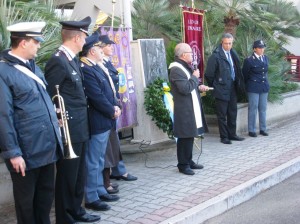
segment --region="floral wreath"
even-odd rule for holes
[[[166,81],[158,77],[149,85],[147,87],[144,92],[144,103],[145,109],[147,114],[152,117],[152,121],[154,121],[158,128],[162,130],[165,133],[167,133],[168,137],[172,139],[174,138],[173,131],[173,124],[171,119],[170,114],[164,103],[163,99],[164,91],[163,85]]]

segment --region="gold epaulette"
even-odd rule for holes
[[[80,61],[89,66],[93,66],[93,65],[86,57],[82,57],[81,56]]]

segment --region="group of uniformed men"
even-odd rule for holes
[[[13,191],[17,220],[18,224],[50,224],[50,211],[55,195],[55,211],[57,224],[63,224],[81,222],[94,222],[100,220],[100,216],[90,214],[81,206],[85,195],[85,208],[101,211],[111,209],[105,202],[114,201],[119,199],[118,195],[108,194],[118,192],[118,185],[109,183],[104,187],[102,172],[105,166],[105,157],[106,149],[111,134],[116,135],[116,122],[121,113],[117,86],[112,79],[110,72],[102,63],[104,58],[103,48],[115,43],[109,39],[107,35],[101,36],[97,33],[88,36],[88,28],[91,22],[91,17],[78,21],[60,21],[61,27],[62,44],[49,60],[46,65],[44,74],[34,61],[41,43],[45,40],[41,34],[46,22],[27,22],[15,24],[7,27],[11,34],[11,48],[2,52],[0,56],[0,142],[1,154],[10,172],[13,184]],[[123,173],[114,174],[115,178],[127,180],[136,180],[137,178],[127,173],[120,155],[120,149],[115,152],[116,161],[107,168],[120,165]],[[52,99],[63,102],[63,109],[61,105],[54,110]],[[76,55],[82,51],[82,62]],[[74,159],[62,159],[73,154]],[[109,54],[106,58],[106,64],[112,65],[108,60]],[[68,125],[61,131],[61,125]]]

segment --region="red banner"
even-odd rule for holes
[[[183,41],[191,46],[193,53],[193,63],[197,62],[197,67],[199,68],[200,74],[200,80],[201,84],[203,82],[204,74],[204,57],[203,36],[204,36],[203,29],[203,22],[204,12],[205,11],[187,7],[182,7],[183,23]]]

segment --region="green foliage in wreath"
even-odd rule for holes
[[[173,126],[172,121],[170,117],[169,111],[167,110],[163,101],[164,90],[163,89],[163,82],[167,82],[159,77],[152,82],[146,89],[144,92],[144,104],[146,112],[149,116],[151,116],[157,127],[167,134],[169,138],[173,139],[174,138],[173,133]]]

